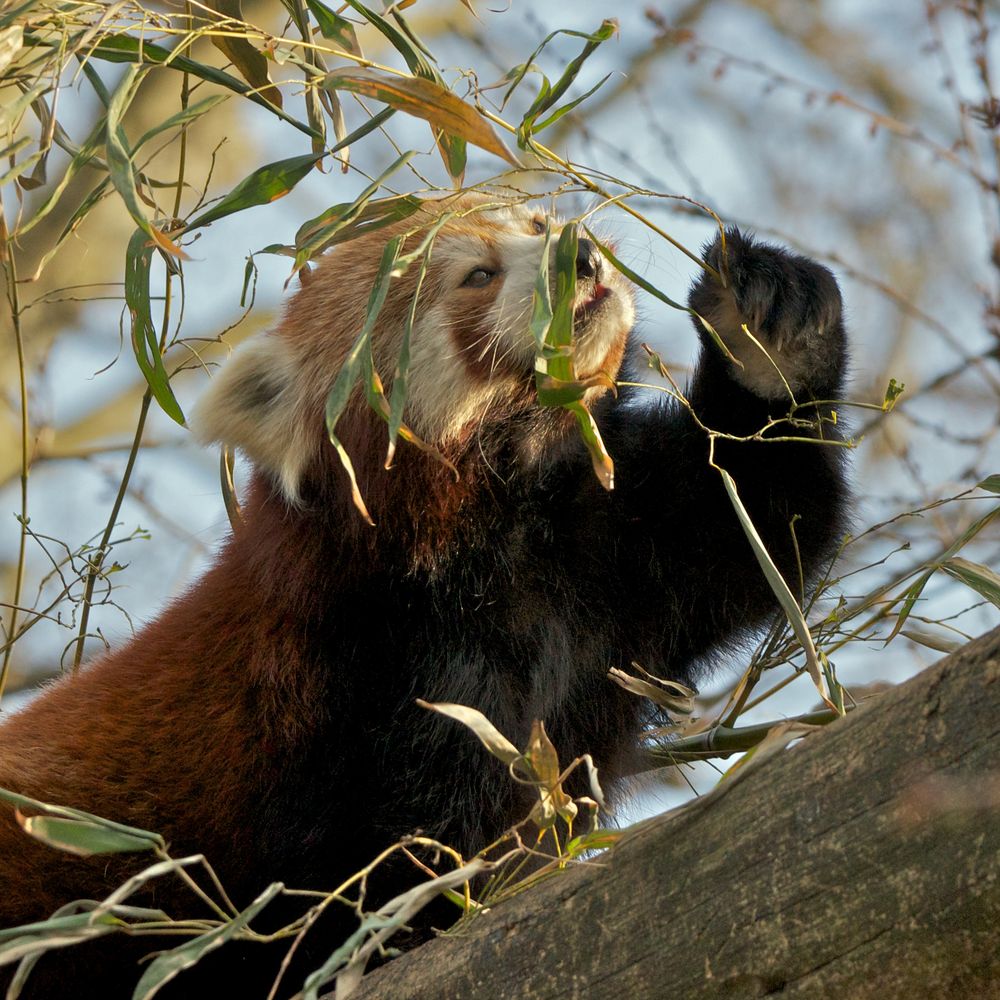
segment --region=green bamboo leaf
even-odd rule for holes
[[[147,216],[138,192],[134,163],[121,120],[132,100],[139,84],[148,71],[148,67],[130,66],[112,96],[108,107],[106,123],[106,155],[110,177],[131,216],[139,227],[153,243],[166,253],[182,258],[186,256],[180,248],[162,232],[154,226]]]
[[[147,849],[157,848],[161,850],[165,848],[165,842],[159,834],[139,828],[124,825],[77,809],[47,803],[0,787],[0,800],[15,806],[19,810],[27,810],[40,816],[59,818],[99,827],[135,839],[141,839],[145,844]]]
[[[193,966],[206,955],[217,949],[246,929],[251,921],[277,896],[285,889],[281,883],[272,883],[243,911],[227,923],[160,955],[150,963],[132,993],[133,1000],[149,1000],[165,985],[185,970]]]
[[[99,854],[125,853],[151,850],[154,846],[148,839],[113,829],[93,821],[38,815],[18,818],[20,826],[32,837],[50,846],[68,853],[83,857]]]
[[[884,412],[890,412],[894,407],[898,399],[905,389],[905,383],[898,383],[894,378],[890,378],[884,397],[882,408]]]
[[[406,318],[401,346],[392,382],[388,422],[388,445],[385,466],[386,470],[391,467],[402,422],[402,416],[408,389],[408,372],[410,361],[410,344],[417,306],[430,257],[429,251],[422,258],[411,303]]]
[[[991,475],[978,484],[978,488],[997,494],[1000,494],[1000,475]]]
[[[88,52],[91,57],[113,62],[140,63],[147,66],[164,65],[173,70],[187,73],[230,90],[265,108],[289,124],[313,138],[315,134],[314,130],[278,108],[253,91],[251,87],[232,75],[184,56],[177,55],[171,50],[137,37],[122,35],[106,35]]]
[[[491,152],[518,169],[521,165],[514,155],[503,143],[491,125],[469,104],[460,99],[439,82],[416,76],[409,77],[395,76],[372,69],[356,68],[345,68],[328,73],[323,82],[324,87],[345,90],[378,100],[396,109],[429,122],[432,127]]]
[[[346,51],[358,55],[362,54],[361,48],[358,42],[354,25],[351,21],[337,14],[319,0],[306,0],[307,7],[314,17],[321,33],[324,37],[334,42]]]
[[[282,97],[280,91],[270,80],[267,58],[245,38],[237,35],[225,35],[211,34],[210,40],[236,68],[251,87],[267,101],[280,109],[282,105]],[[241,0],[210,0],[208,6],[237,22],[244,22]]]
[[[366,216],[365,211],[369,202],[385,181],[404,165],[415,155],[415,151],[406,151],[401,155],[350,203],[335,205],[302,225],[296,233],[296,255],[293,273],[318,254],[335,244],[408,217],[420,207],[420,201],[412,196],[396,196],[376,203]],[[343,231],[354,224],[358,226],[348,235]]]
[[[296,236],[296,243],[309,250],[307,259],[311,259],[331,247],[354,239],[410,217],[421,209],[422,201],[414,195],[396,195],[370,202],[355,212],[359,200],[364,196],[364,192],[354,202],[335,205],[302,226]]]
[[[578,248],[577,226],[571,223],[562,227],[556,249],[555,297],[551,299],[548,261],[551,232],[547,230],[545,244],[533,292],[532,312],[529,326],[536,340],[535,385],[539,403],[544,406],[561,406],[570,411],[576,419],[581,437],[590,455],[595,474],[603,487],[610,491],[614,486],[614,464],[606,449],[595,421],[581,399],[586,389],[599,384],[614,385],[608,377],[600,375],[581,381],[577,379],[573,358],[573,310],[576,294],[576,260]]]
[[[403,58],[411,72],[426,79],[436,81],[443,85],[443,81],[438,71],[428,59],[419,45],[415,44],[414,40],[379,14],[368,8],[357,0],[346,0],[349,6],[362,15],[366,20],[380,31]]]
[[[184,415],[172,391],[160,351],[158,338],[151,317],[149,286],[151,263],[153,248],[144,231],[140,228],[132,237],[127,248],[125,278],[125,297],[131,320],[131,339],[138,365],[159,405],[172,419],[183,426],[185,422]]]
[[[576,418],[579,431],[590,455],[594,472],[603,488],[608,491],[614,490],[614,463],[607,451],[595,420],[590,412],[582,402],[575,402],[565,406]]]
[[[30,11],[34,8],[40,6],[40,0],[27,0],[27,2],[6,11],[0,15],[0,29],[5,29],[12,25],[21,15]]]
[[[379,314],[386,298],[393,271],[403,240],[403,236],[396,236],[386,244],[369,298],[363,327],[337,375],[326,401],[325,418],[329,438],[334,447],[349,478],[354,505],[369,524],[374,524],[360,491],[351,459],[335,432],[337,423],[344,411],[361,374],[366,356],[370,358],[370,338]]]
[[[950,575],[959,580],[995,605],[1000,607],[1000,575],[988,567],[961,557],[953,557],[943,564],[943,569]]]
[[[154,137],[173,128],[188,124],[198,119],[219,104],[227,100],[227,95],[211,95],[184,108],[164,121],[148,129],[135,144],[135,150],[137,150]]]
[[[605,84],[612,74],[610,72],[594,86],[579,97],[564,105],[542,121],[535,124],[532,128],[532,135],[537,134],[545,129],[560,119],[590,97]]]
[[[806,667],[814,684],[825,702],[834,708],[814,643],[803,613],[787,584],[771,558],[750,517],[740,498],[735,482],[730,474],[719,466],[714,466],[720,472],[727,493],[759,564],[788,621],[806,656]]]
[[[599,45],[618,32],[618,22],[613,19],[605,19],[596,32],[591,35],[582,35],[587,40],[579,55],[570,62],[560,78],[554,85],[541,91],[524,116],[517,130],[518,144],[521,148],[527,148],[532,135],[536,130],[537,119],[552,107],[565,94],[576,78],[585,61],[589,58]],[[541,50],[541,46],[528,61],[529,65]]]
[[[986,527],[1000,516],[1000,507],[997,507],[972,524],[940,557],[938,561],[932,564],[907,590],[893,629],[885,640],[886,645],[899,633],[921,595],[924,588],[936,570],[953,557],[970,541]]]
[[[273,162],[257,169],[237,184],[222,200],[202,214],[187,226],[188,231],[207,225],[221,218],[248,208],[270,203],[288,194],[313,168],[322,158],[313,153]]]

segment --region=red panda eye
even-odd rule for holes
[[[540,235],[544,234],[546,230],[546,225],[544,219],[537,217],[533,219],[531,224],[535,234]]]
[[[489,284],[496,275],[496,272],[485,268],[476,268],[469,273],[462,283],[464,287],[482,288]]]

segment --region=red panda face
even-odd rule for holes
[[[546,243],[546,216],[535,208],[483,195],[464,195],[430,202],[409,220],[344,244],[322,258],[288,306],[280,328],[241,347],[216,378],[196,411],[196,430],[204,441],[220,441],[243,450],[257,465],[277,475],[289,500],[298,498],[298,483],[324,441],[323,413],[326,396],[363,324],[368,298],[386,242],[394,235],[406,235],[402,253],[411,252],[445,211],[453,214],[435,236],[411,334],[405,419],[419,436],[441,447],[464,437],[471,426],[509,412],[509,400],[524,398],[533,381],[537,347],[529,325],[533,295]],[[588,240],[581,239],[577,265],[574,362],[578,376],[617,372],[635,313],[630,286]],[[394,278],[372,334],[372,356],[388,392],[416,287],[416,264]],[[550,276],[555,274],[555,242],[550,242]]]

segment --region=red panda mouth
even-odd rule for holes
[[[574,319],[579,323],[583,324],[587,322],[593,313],[600,309],[612,292],[610,288],[598,281],[594,283],[593,289],[577,301],[574,308]]]

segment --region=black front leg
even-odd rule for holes
[[[751,633],[777,605],[710,457],[710,431],[717,431],[713,461],[730,473],[757,530],[794,593],[800,590],[799,560],[807,585],[830,555],[844,528],[843,448],[816,439],[838,439],[835,426],[826,418],[843,382],[846,353],[840,294],[834,276],[820,264],[729,230],[724,255],[719,239],[705,249],[706,260],[724,275],[725,285],[706,273],[694,283],[689,304],[714,327],[738,365],[725,354],[699,323],[703,352],[686,396],[691,407],[660,401],[648,406],[624,398],[608,414],[606,440],[617,465],[618,501],[629,539],[620,547],[624,556],[623,575],[637,581],[631,597],[640,619],[634,629],[636,635],[659,634],[665,669],[675,676],[693,676],[688,665],[717,644]],[[773,420],[780,421],[757,440],[732,440],[753,437]],[[781,436],[807,440],[778,441]],[[648,647],[638,655],[654,656]],[[791,412],[796,421],[782,421]]]

